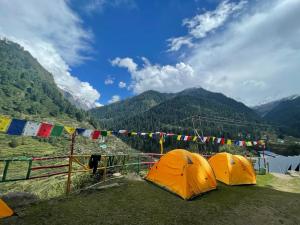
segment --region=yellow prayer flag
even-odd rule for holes
[[[178,134],[177,139],[179,142],[181,140],[181,136],[183,135],[179,135]]]
[[[216,137],[212,137],[212,141],[215,142],[213,141],[217,138]]]
[[[112,135],[112,131],[107,131],[107,135],[110,136]]]
[[[76,129],[74,127],[64,126],[65,131],[66,130],[68,134],[72,135],[75,131]]]
[[[197,138],[199,137],[195,136],[193,137],[193,141],[197,141]]]
[[[132,137],[133,136],[138,134],[135,132],[131,132]]]
[[[229,138],[227,141],[227,145],[232,145],[232,142]]]
[[[149,137],[152,138],[153,134],[154,133],[149,133]]]
[[[0,131],[2,132],[6,132],[11,122],[11,119],[5,116],[0,115]]]

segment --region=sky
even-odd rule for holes
[[[149,90],[156,90],[162,92],[176,92],[193,87],[201,87],[211,91],[222,93],[246,104],[252,106],[300,93],[300,12],[300,0],[294,0],[163,0],[153,0],[149,1],[133,0],[0,0],[0,37],[17,42],[27,50],[52,74],[57,85],[62,89],[71,93],[77,100],[85,103],[87,108],[109,104]]]

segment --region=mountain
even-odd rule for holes
[[[292,100],[300,96],[297,95],[293,95],[291,96],[274,101],[273,101],[263,104],[256,106],[253,107],[253,111],[254,110],[262,117],[264,117],[267,113],[271,111],[275,108],[281,103],[287,101]]]
[[[264,119],[276,124],[281,127],[281,131],[288,134],[293,136],[300,137],[300,96],[294,95],[293,96],[286,98],[280,100],[272,103],[268,103],[273,106],[272,107],[268,107],[270,108],[262,115]],[[257,109],[261,111],[261,108],[264,108],[264,106],[260,107]]]
[[[144,112],[174,96],[173,94],[161,93],[154,91],[150,90],[143,93],[137,96],[132,97],[125,100],[110,104],[110,105],[100,107],[96,108],[90,110],[91,114],[96,118],[106,123],[109,123],[124,118],[124,116],[128,115],[132,116],[137,115]]]
[[[64,97],[60,90],[55,83],[52,75],[47,71],[26,51],[19,45],[5,39],[0,41],[0,113],[18,117],[20,117],[24,114],[33,116],[44,117],[68,117],[81,121],[88,115],[83,111],[78,109],[68,101]]]
[[[143,131],[156,131],[160,130],[176,132],[189,131],[193,130],[193,120],[188,117],[200,115],[203,120],[201,126],[205,133],[218,134],[224,132],[234,131],[236,133],[241,129],[232,126],[229,120],[233,121],[245,121],[258,122],[260,119],[253,110],[243,104],[225,96],[223,94],[211,92],[201,88],[193,88],[187,89],[181,92],[173,94],[167,94],[154,91],[148,91],[132,98],[99,108],[90,111],[95,118],[100,120],[101,125],[109,129],[123,129]],[[248,132],[252,128],[247,125]],[[197,127],[199,127],[199,121],[197,121]],[[210,117],[214,120],[208,121]]]

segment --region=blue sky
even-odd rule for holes
[[[118,84],[122,81],[129,85],[130,81],[130,75],[126,70],[114,67],[111,65],[110,61],[117,57],[133,57],[137,62],[141,61],[140,57],[147,57],[152,63],[167,64],[172,64],[177,62],[177,56],[168,52],[167,39],[174,36],[180,36],[186,34],[186,28],[181,26],[182,20],[195,15],[203,8],[215,8],[216,2],[185,1],[183,0],[179,1],[169,0],[162,1],[158,0],[150,1],[131,1],[130,5],[127,1],[121,1],[114,6],[109,5],[105,6],[101,6],[91,11],[86,11],[87,2],[79,0],[71,1],[71,6],[80,16],[83,20],[85,25],[93,30],[94,38],[92,43],[93,47],[92,59],[77,67],[72,67],[72,71],[82,80],[92,83],[94,87],[101,91],[101,103],[105,104],[111,99],[112,95],[118,95],[124,98],[135,94],[126,88],[119,88]],[[107,78],[114,78],[114,83],[110,85],[103,84]]]
[[[222,93],[246,104],[252,106],[295,94],[300,94],[299,82],[300,58],[300,4],[299,0],[155,0],[148,1],[132,0],[3,0],[0,3],[0,38],[7,38],[22,45],[29,52],[52,74],[58,87],[72,94],[75,99],[90,108],[114,102],[140,93],[147,90],[156,90],[162,92],[176,92],[193,87],[202,87],[208,90]]]

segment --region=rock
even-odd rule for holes
[[[30,193],[24,192],[12,192],[2,196],[1,197],[10,207],[15,208],[21,207],[39,201],[39,198],[35,195]]]
[[[122,176],[122,174],[118,172],[119,173],[115,173],[114,172],[113,177],[118,177]]]

